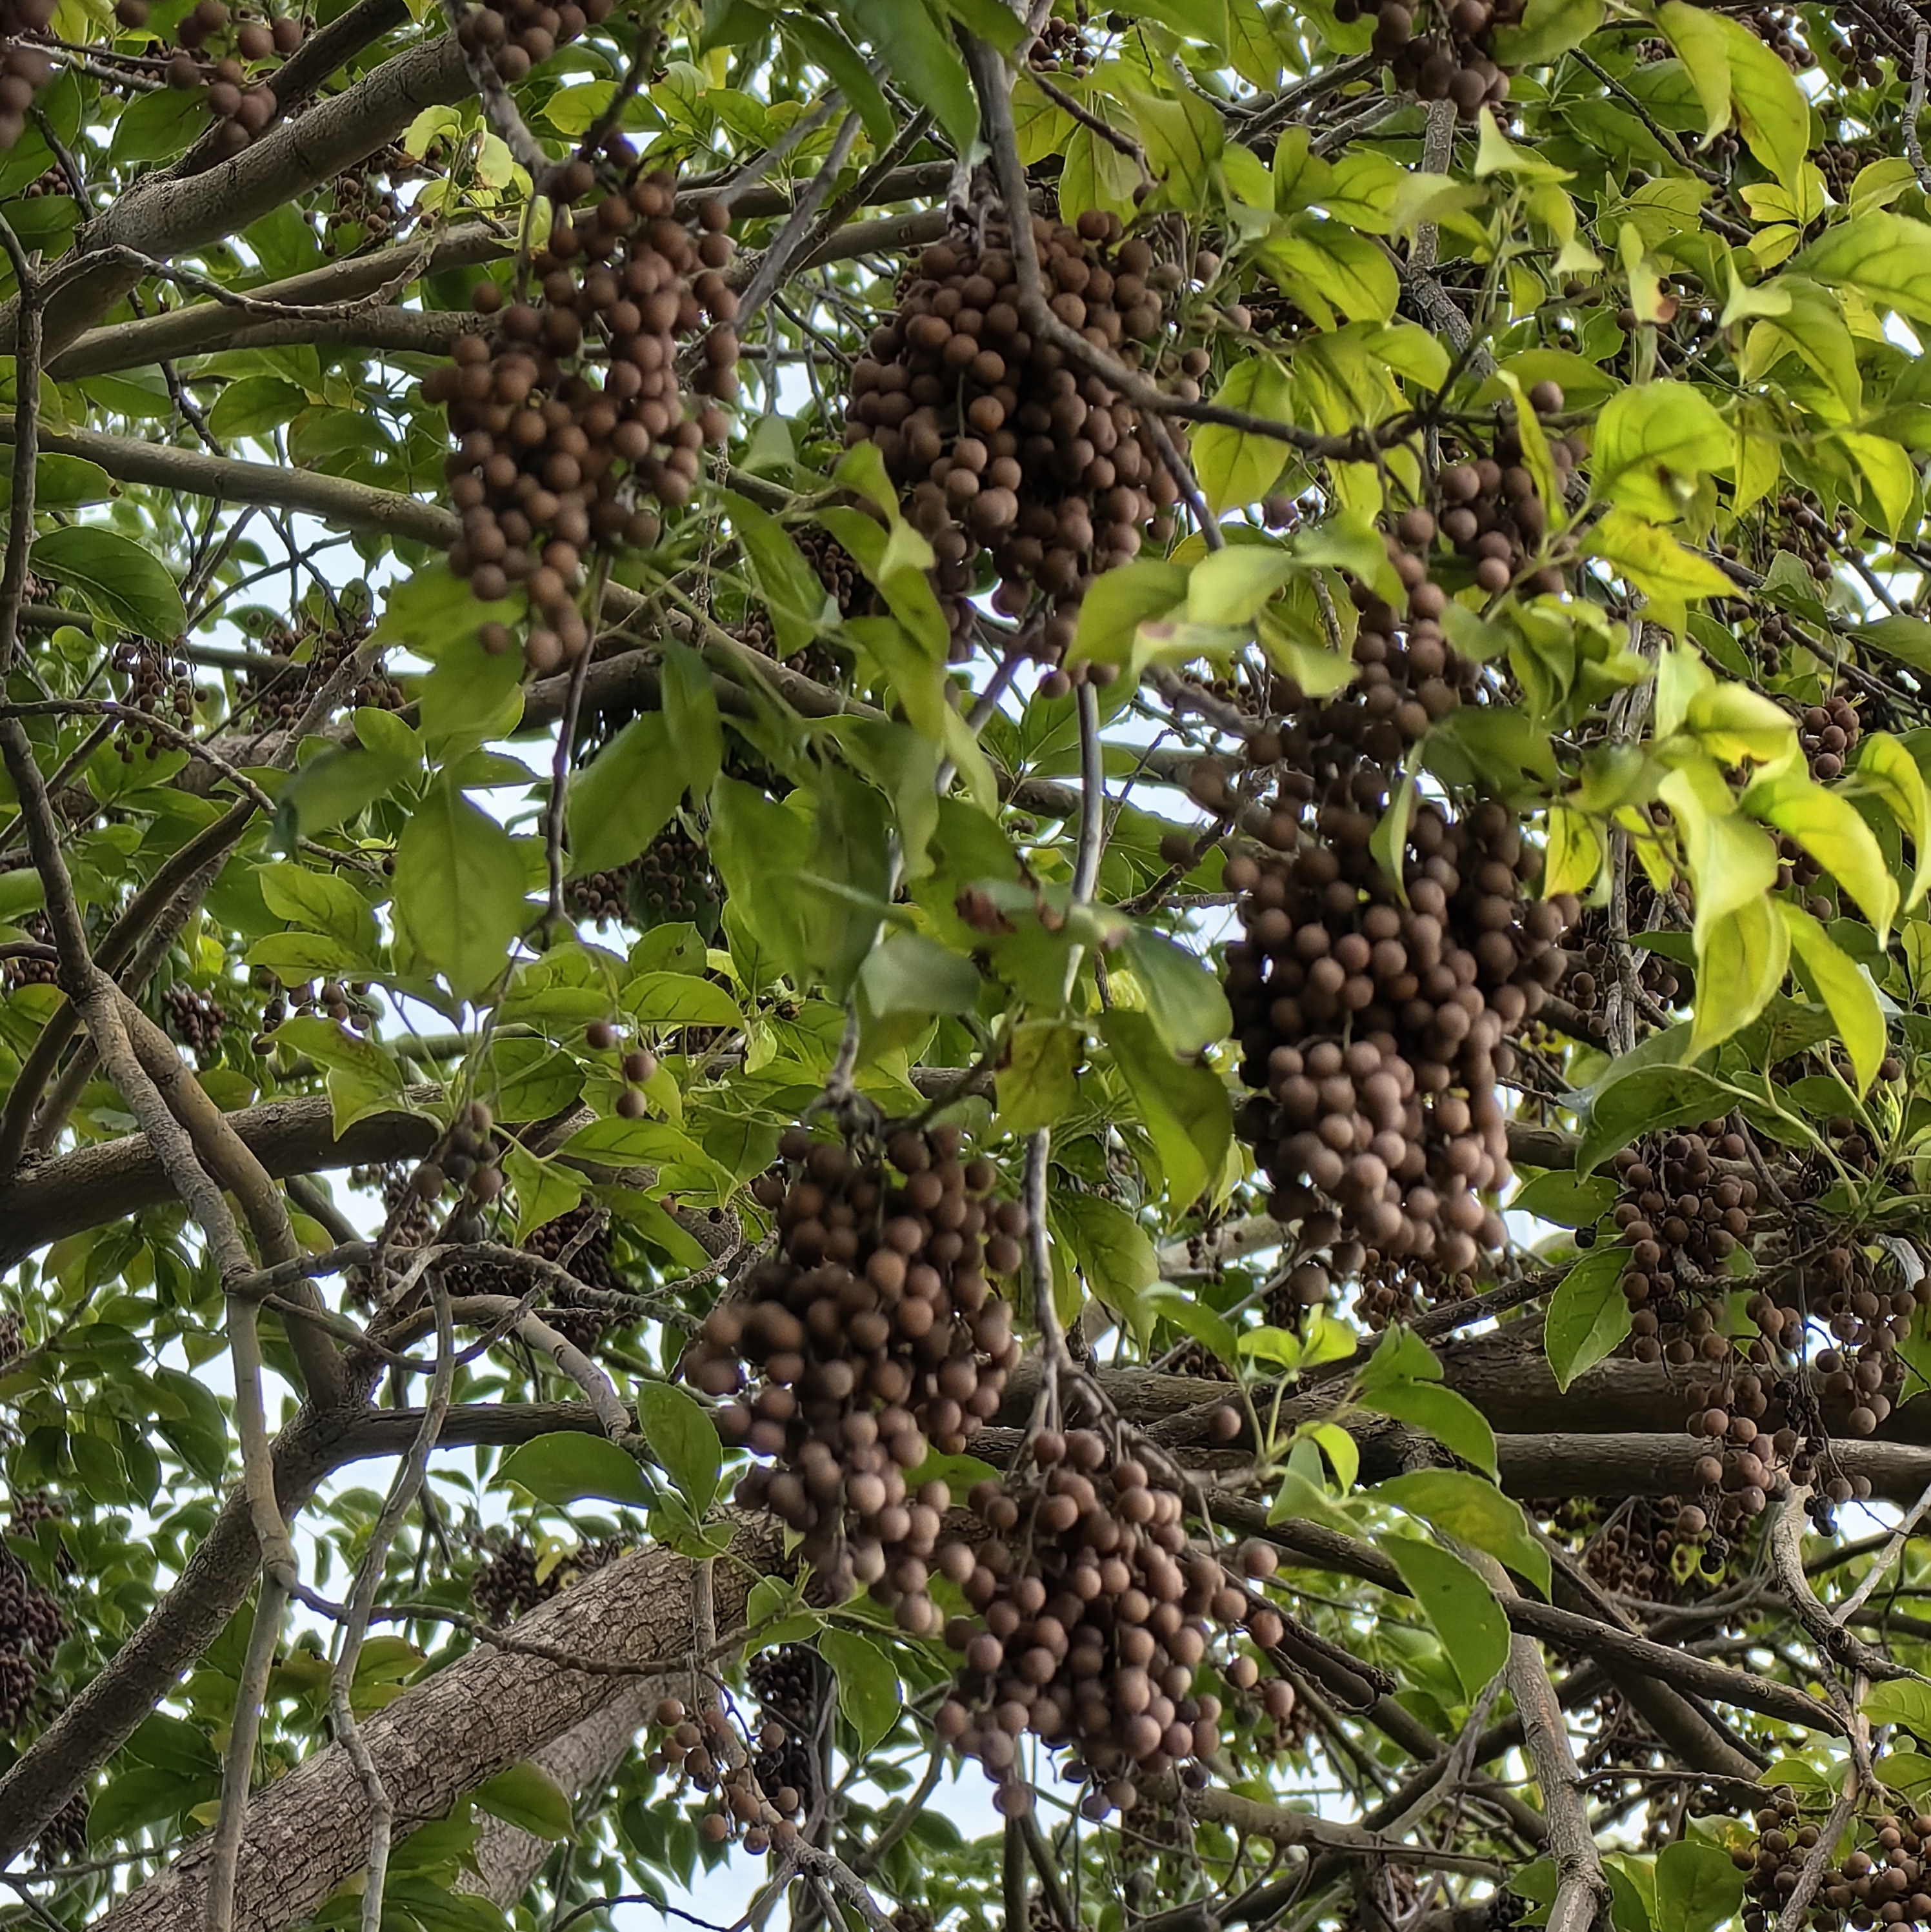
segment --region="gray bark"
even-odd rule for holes
[[[442,1816],[475,1786],[554,1743],[613,1702],[613,1677],[498,1647],[484,1646],[415,1688],[361,1729],[394,1808],[396,1838]],[[364,1867],[369,1830],[367,1798],[346,1751],[331,1746],[256,1796],[249,1810],[236,1886],[235,1921],[253,1932],[277,1932],[303,1919]],[[640,1664],[682,1656],[691,1642],[693,1564],[664,1550],[636,1552],[590,1576],[514,1627],[517,1636],[605,1663]],[[104,1932],[195,1932],[203,1912],[211,1844],[205,1836],[99,1922]],[[742,1620],[747,1568],[734,1562],[718,1568],[718,1621],[728,1628]]]

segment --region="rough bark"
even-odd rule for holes
[[[487,1646],[424,1682],[362,1726],[362,1735],[394,1805],[396,1838],[442,1816],[475,1786],[553,1743],[612,1701],[612,1677]],[[301,1921],[363,1865],[369,1830],[366,1796],[345,1750],[331,1746],[262,1792],[250,1806],[236,1886],[236,1922],[253,1932],[274,1932]],[[601,1661],[637,1664],[682,1654],[691,1641],[693,1566],[688,1559],[660,1549],[635,1553],[591,1576],[515,1626],[517,1636]],[[106,1932],[190,1932],[201,1923],[210,1846],[205,1837],[98,1922]],[[734,1563],[718,1567],[717,1618],[727,1627],[742,1620],[747,1570]]]
[[[688,1680],[681,1678],[649,1677],[629,1682],[606,1703],[532,1758],[580,1804],[602,1791],[627,1756],[655,1705],[665,1695],[678,1695]],[[555,1848],[551,1844],[499,1818],[484,1820],[475,1849],[477,1872],[472,1889],[507,1912],[521,1898]]]

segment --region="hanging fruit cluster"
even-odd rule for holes
[[[125,704],[148,716],[161,718],[178,731],[190,730],[193,724],[196,695],[188,662],[160,645],[145,639],[124,636],[116,642],[110,658],[111,668],[126,680]],[[170,746],[171,742],[130,722],[115,732],[115,746],[123,762],[131,762],[138,750],[151,760]]]
[[[480,1540],[486,1554],[469,1580],[471,1600],[479,1615],[497,1628],[512,1623],[550,1600],[576,1580],[616,1561],[628,1546],[620,1538],[608,1538],[580,1546],[544,1567],[534,1549],[523,1537],[497,1530],[486,1532]]]
[[[224,159],[237,156],[269,126],[280,108],[271,74],[261,74],[264,63],[279,63],[299,47],[307,32],[304,20],[292,14],[266,19],[237,19],[223,0],[196,0],[174,27],[175,51],[166,58],[163,70],[169,85],[181,91],[205,86],[205,106],[217,126],[219,151]],[[135,30],[145,25],[149,10],[146,0],[119,0],[115,15],[121,26]]]
[[[949,1492],[943,1481],[909,1490],[904,1477],[931,1453],[961,1454],[997,1407],[1019,1352],[1008,1307],[988,1280],[1018,1268],[1027,1216],[1018,1204],[991,1198],[997,1172],[984,1159],[962,1161],[955,1127],[884,1129],[882,1146],[815,1140],[800,1126],[780,1141],[783,1172],[762,1177],[753,1191],[777,1219],[778,1251],[748,1273],[743,1294],[713,1309],[682,1365],[687,1379],[722,1402],[716,1417],[721,1438],[765,1459],[737,1486],[742,1505],[770,1509],[802,1536],[804,1556],[839,1598],[860,1582],[914,1635],[934,1633],[940,1620],[926,1588]],[[741,1396],[750,1364],[757,1385]]]
[[[549,239],[530,264],[534,298],[503,308],[493,333],[458,338],[449,364],[424,379],[424,400],[445,406],[457,448],[445,464],[463,531],[449,550],[450,567],[487,603],[523,586],[534,619],[523,649],[530,667],[546,675],[587,650],[590,631],[577,600],[587,559],[622,542],[646,548],[655,542],[661,524],[642,500],[679,506],[690,497],[703,446],[724,441],[728,422],[719,404],[737,393],[736,297],[721,273],[733,253],[722,202],[706,204],[697,233],[673,217],[674,181],[655,172],[606,194],[573,220],[560,201]],[[677,364],[679,344],[696,334],[709,316],[695,388],[711,400],[688,416]],[[562,188],[587,197],[594,179],[588,164],[571,163]],[[493,314],[502,299],[494,283],[483,282],[473,298],[481,313]],[[484,649],[499,652],[510,642],[506,628],[485,626]]]
[[[491,0],[493,3],[462,9],[457,29],[458,40],[466,51],[487,56],[501,80],[513,86],[526,79],[533,67],[550,59],[558,47],[579,38],[589,26],[599,25],[610,14],[615,0],[567,0],[560,6],[548,5],[542,0]]]
[[[1639,1360],[1686,1366],[1696,1359],[1720,1363],[1729,1355],[1729,1340],[1717,1329],[1712,1302],[1728,1285],[1727,1257],[1750,1236],[1759,1187],[1751,1173],[1718,1171],[1742,1166],[1748,1150],[1741,1136],[1718,1119],[1618,1150],[1612,1163],[1624,1191],[1612,1214],[1629,1252],[1621,1283],[1631,1311],[1633,1351]]]
[[[1852,1849],[1825,1872],[1811,1922],[1821,1928],[1837,1927],[1848,1919],[1852,1926],[1921,1927],[1931,1924],[1931,1815],[1898,1816],[1882,1813],[1871,1823],[1866,1845]],[[1767,1932],[1780,1915],[1822,1834],[1817,1824],[1804,1822],[1795,1799],[1783,1796],[1756,1813],[1756,1837],[1752,1846],[1732,1852],[1735,1866],[1747,1874],[1741,1918],[1746,1932]]]
[[[736,1838],[748,1853],[760,1857],[775,1843],[786,1843],[796,1832],[790,1814],[798,1809],[773,1802],[760,1782],[756,1760],[732,1731],[729,1719],[715,1702],[691,1715],[680,1699],[666,1697],[655,1707],[652,1721],[661,1735],[650,1760],[652,1768],[669,1769],[700,1792],[716,1793],[720,1802],[698,1820],[698,1831],[706,1842],[720,1846]]]
[[[1284,793],[1261,854],[1237,854],[1225,868],[1246,937],[1226,950],[1226,986],[1243,1054],[1242,1078],[1260,1091],[1241,1108],[1237,1124],[1275,1185],[1269,1212],[1302,1227],[1304,1246],[1345,1234],[1381,1257],[1435,1262],[1450,1276],[1465,1276],[1504,1240],[1500,1217],[1481,1198],[1509,1177],[1504,1117],[1495,1083],[1513,1064],[1507,1040],[1537,1010],[1563,962],[1555,944],[1576,909],[1567,899],[1527,902],[1522,895],[1540,860],[1501,805],[1489,801],[1453,819],[1430,802],[1413,812],[1397,881],[1384,873],[1371,847],[1377,820],[1354,802],[1325,804],[1314,813],[1309,838]],[[1347,784],[1357,799],[1362,775],[1384,786],[1389,774],[1357,764]]]
[[[178,980],[169,984],[160,995],[164,1025],[172,1037],[193,1050],[199,1065],[205,1069],[220,1063],[222,1051],[222,1030],[227,1022],[227,1012],[213,994]]]
[[[36,1582],[12,1550],[0,1546],[0,1732],[12,1734],[25,1717],[55,1651],[68,1633],[69,1624],[53,1598]],[[38,1522],[60,1519],[65,1512],[41,1496],[24,1496],[17,1498],[6,1530],[8,1538],[33,1538]]]
[[[1808,759],[1811,776],[1820,783],[1829,784],[1841,776],[1861,735],[1861,722],[1856,706],[1843,694],[1836,693],[1821,704],[1807,707],[1800,720],[1799,742]]]
[[[673,818],[637,858],[619,868],[580,875],[566,882],[565,898],[574,916],[601,924],[634,924],[640,931],[670,922],[692,923],[707,940],[716,935],[724,893],[704,846],[678,818]]]
[[[1216,1634],[1246,1626],[1264,1651],[1279,1642],[1284,1630],[1277,1613],[1253,1598],[1216,1556],[1189,1550],[1182,1498],[1134,1456],[1115,1454],[1097,1430],[1045,1429],[1033,1436],[1030,1472],[975,1488],[970,1504],[990,1534],[982,1541],[949,1544],[940,1562],[974,1614],[947,1625],[947,1644],[962,1654],[964,1668],[935,1720],[940,1736],[978,1760],[1000,1784],[999,1807],[1009,1816],[1030,1809],[1032,1791],[1015,1771],[1019,1738],[1030,1732],[1049,1747],[1069,1748],[1078,1771],[1094,1786],[1083,1808],[1093,1817],[1135,1804],[1135,1775],[1154,1776],[1218,1750],[1223,1700],[1195,1687]],[[1271,1575],[1276,1560],[1270,1546],[1254,1543],[1240,1553],[1249,1576]],[[1251,1689],[1258,1670],[1251,1658],[1228,1662],[1234,1682]]]
[[[1378,8],[1363,5],[1363,0],[1335,0],[1334,16],[1344,26],[1371,16],[1375,23],[1372,51],[1390,66],[1396,82],[1426,100],[1453,100],[1461,118],[1472,121],[1483,106],[1498,106],[1508,98],[1509,79],[1492,57],[1493,28],[1519,23],[1525,10],[1525,0],[1451,0],[1438,5],[1431,0],[1381,0]]]
[[[753,1765],[759,1785],[780,1812],[787,1816],[811,1810],[820,1784],[820,1760],[815,1746],[828,1690],[828,1674],[817,1653],[807,1645],[793,1643],[760,1654],[748,1666],[747,1680],[760,1705],[759,1753]]]
[[[606,1020],[592,1022],[585,1031],[586,1044],[591,1052],[600,1054],[621,1053],[619,1066],[625,1086],[616,1102],[616,1112],[625,1118],[639,1118],[647,1111],[648,1102],[643,1089],[657,1071],[656,1058],[649,1048],[637,1044],[623,1049],[621,1034],[615,1021]]]
[[[278,623],[262,634],[259,648],[277,662],[244,670],[237,680],[237,717],[250,712],[263,728],[289,729],[301,720],[313,698],[366,640],[372,627],[367,598],[343,598],[342,608],[323,617],[304,611],[293,628]],[[345,707],[400,710],[409,700],[402,688],[377,661],[340,700]]]
[[[26,985],[57,985],[59,969],[52,961],[23,957],[10,957],[0,962],[0,983],[9,994]],[[47,946],[52,944],[52,929],[43,913],[31,913],[19,922],[21,932],[25,938]]]
[[[1567,935],[1565,970],[1558,989],[1582,1016],[1594,1016],[1606,1011],[1608,992],[1618,971],[1606,913],[1598,908],[1585,908]],[[1663,954],[1644,949],[1637,970],[1638,982],[1642,991],[1666,1010],[1673,1008],[1686,989],[1673,962]]]
[[[979,560],[988,554],[1000,580],[994,608],[1009,617],[1045,613],[1035,655],[1056,664],[1075,634],[1079,598],[1097,576],[1135,556],[1148,524],[1178,499],[1177,486],[1135,409],[1098,376],[1079,373],[1051,344],[1034,341],[1020,322],[1016,275],[1007,231],[991,224],[982,246],[964,238],[928,248],[892,320],[877,329],[852,373],[847,442],[874,443],[895,482],[910,492],[908,516],[931,541],[957,658],[970,653]],[[1131,367],[1138,367],[1165,328],[1165,299],[1152,247],[1139,236],[1124,239],[1118,218],[1089,211],[1075,230],[1036,220],[1038,255],[1054,314]]]
[[[0,149],[10,148],[19,140],[35,94],[51,80],[55,70],[48,54],[22,40],[23,34],[43,35],[52,25],[56,10],[56,0],[0,0]]]

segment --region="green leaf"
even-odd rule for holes
[[[832,80],[852,109],[859,113],[873,147],[881,152],[889,147],[897,132],[896,118],[862,56],[842,35],[802,10],[787,8],[774,16],[783,32],[798,42],[808,57]]]
[[[445,778],[432,786],[403,830],[397,847],[394,879],[396,910],[422,958],[445,975],[453,990],[466,998],[482,992],[504,970],[512,944],[525,923],[524,866],[517,843],[499,823],[478,810]]]
[[[1184,568],[1160,559],[1141,558],[1125,567],[1103,574],[1086,593],[1081,604],[1077,634],[1069,658],[1069,663],[1094,662],[1125,665],[1132,661],[1138,628],[1142,622],[1168,616],[1181,606],[1188,593],[1189,574]]]
[[[67,586],[76,592],[92,611],[135,635],[167,644],[180,638],[186,627],[187,613],[174,578],[154,552],[115,532],[92,525],[73,524],[50,530],[35,540],[30,556],[33,574]]]
[[[496,1484],[514,1484],[542,1502],[559,1506],[592,1498],[645,1508],[652,1502],[651,1490],[635,1462],[616,1444],[601,1436],[584,1432],[560,1432],[539,1436],[513,1449],[499,1466],[493,1480]]]
[[[286,422],[308,405],[310,398],[303,390],[282,378],[270,376],[245,376],[226,385],[208,412],[208,428],[218,438],[228,439],[254,437]]]
[[[535,1762],[524,1760],[475,1787],[469,1796],[480,1809],[536,1838],[556,1843],[573,1838],[575,1829],[570,1798],[552,1775]]]
[[[1263,606],[1295,573],[1296,562],[1285,550],[1267,544],[1236,543],[1209,554],[1193,566],[1187,585],[1186,614],[1189,622],[1204,625],[1229,626],[1249,624]]]
[[[1092,1294],[1117,1314],[1129,1319],[1141,1306],[1143,1296],[1159,1276],[1158,1256],[1144,1227],[1127,1211],[1100,1196],[1069,1192],[1056,1194],[1049,1204],[1049,1219],[1057,1238],[1064,1238]]]
[[[1858,785],[1882,798],[1901,832],[1914,842],[1918,860],[1904,909],[1914,908],[1931,884],[1931,788],[1927,788],[1921,771],[1903,743],[1891,733],[1880,730],[1864,734],[1860,742],[1856,772]]]
[[[1196,477],[1209,508],[1217,517],[1232,508],[1257,502],[1273,488],[1292,454],[1290,445],[1282,440],[1219,424],[1206,424],[1195,431],[1191,447]],[[1273,356],[1258,356],[1236,361],[1213,400],[1217,406],[1286,425],[1294,422],[1292,382],[1284,365]]]
[[[1619,507],[1609,512],[1590,532],[1588,554],[1601,558],[1629,583],[1668,610],[1679,608],[1691,598],[1733,595],[1735,586],[1717,566],[1681,545],[1667,531]]]
[[[113,1845],[140,1828],[179,1816],[219,1790],[219,1773],[211,1773],[201,1780],[184,1780],[175,1771],[140,1766],[115,1775],[92,1801],[88,1813],[87,1833],[91,1846]]]
[[[667,646],[663,680],[664,709],[633,718],[569,784],[566,806],[571,870],[574,875],[618,868],[637,856],[668,824],[687,789],[703,796],[721,763],[721,735],[708,672],[685,646]]]
[[[1557,56],[1582,44],[1600,27],[1606,10],[1604,0],[1529,0],[1518,24],[1495,26],[1492,30],[1494,58],[1513,70],[1552,64]]]
[[[280,850],[293,850],[299,838],[315,836],[354,820],[370,805],[391,793],[420,769],[421,757],[406,758],[358,746],[330,748],[301,766],[277,801],[276,838]]]
[[[1544,1348],[1559,1390],[1566,1391],[1576,1378],[1611,1354],[1630,1330],[1631,1312],[1621,1285],[1628,1251],[1619,1246],[1604,1245],[1585,1255],[1566,1272],[1550,1303],[1544,1326]]]
[[[515,1197],[517,1211],[515,1239],[520,1246],[531,1233],[574,1208],[582,1198],[582,1185],[576,1176],[554,1162],[538,1159],[512,1140],[507,1144],[502,1160],[502,1169]]]
[[[889,938],[867,958],[858,980],[872,1014],[881,1018],[895,1013],[967,1013],[974,1010],[982,982],[973,962],[922,934],[898,933]]]
[[[256,869],[256,879],[265,903],[279,919],[333,936],[372,959],[379,942],[375,919],[367,902],[344,878],[289,861],[267,864]]]
[[[882,59],[892,80],[914,100],[931,112],[957,154],[964,158],[979,150],[979,111],[963,59],[951,34],[940,29],[922,0],[844,0],[850,16],[859,30],[854,38],[868,43]]]
[[[1776,903],[1792,950],[1830,1012],[1851,1062],[1859,1096],[1867,1091],[1887,1050],[1886,1025],[1876,987],[1866,970],[1844,952],[1809,913],[1786,900]],[[1699,980],[1699,1000],[1701,1005],[1702,982]]]
[[[1654,1932],[1713,1932],[1729,1921],[1742,1900],[1745,1879],[1723,1847],[1686,1837],[1665,1846],[1658,1855],[1655,1867],[1657,1904]]]
[[[1858,1708],[1873,1726],[1886,1724],[1900,1725],[1921,1740],[1931,1741],[1931,1687],[1907,1679],[1899,1679],[1874,1685],[1865,1694]]]
[[[1012,1028],[997,1079],[998,1122],[1003,1130],[1018,1136],[1063,1121],[1077,1104],[1078,1086],[1073,1069],[1082,1042],[1079,1030],[1066,1022],[1054,1019],[1023,1020]]]
[[[1115,950],[1129,966],[1147,999],[1147,1010],[1168,1045],[1177,1052],[1194,1053],[1228,1036],[1232,1028],[1231,1014],[1219,982],[1198,955],[1150,927],[1135,926]]]
[[[687,1391],[668,1383],[641,1380],[637,1385],[636,1402],[639,1426],[647,1444],[694,1516],[700,1520],[716,1497],[724,1453],[712,1416]]]
[[[1436,1438],[1454,1454],[1493,1475],[1497,1467],[1494,1432],[1486,1418],[1464,1396],[1434,1381],[1390,1381],[1363,1389],[1358,1399],[1362,1406],[1416,1427]]]
[[[1693,1055],[1698,1055],[1750,1024],[1780,988],[1787,968],[1791,936],[1768,898],[1759,895],[1702,926],[1697,935],[1696,992],[1691,1043]]]
[[[1510,1639],[1507,1618],[1489,1587],[1471,1567],[1449,1551],[1415,1538],[1390,1533],[1375,1538],[1378,1549],[1392,1562],[1433,1628],[1468,1699],[1473,1700],[1504,1666]]]
[[[1659,1128],[1724,1116],[1736,1105],[1736,1094],[1712,1076],[1692,1066],[1649,1065],[1634,1067],[1621,1076],[1611,1078],[1595,1090],[1576,1154],[1576,1170],[1579,1174],[1591,1172],[1613,1151]]]
[[[714,982],[669,970],[640,974],[625,984],[619,998],[623,1010],[640,1025],[665,1027],[706,1026],[740,1030],[745,1024],[744,1016],[728,990]]]
[[[1225,131],[1219,112],[1189,90],[1172,99],[1129,89],[1127,94],[1151,170],[1165,184],[1172,206],[1184,212],[1203,211],[1207,202],[1213,166],[1220,158],[1225,144]]]
[[[847,1629],[827,1627],[817,1638],[817,1651],[832,1672],[836,1689],[840,1714],[856,1734],[857,1759],[862,1760],[883,1740],[897,1722],[901,1709],[898,1672],[889,1653],[880,1644]]]
[[[1117,1006],[1102,1016],[1102,1030],[1159,1154],[1169,1205],[1177,1213],[1185,1210],[1219,1174],[1232,1139],[1231,1111],[1225,1087],[1210,1067],[1177,1060],[1154,1021],[1147,1015]]]
[[[1608,399],[1589,440],[1589,477],[1600,495],[1660,524],[1674,521],[1684,512],[1698,478],[1711,470],[1729,470],[1737,441],[1707,395],[1685,382],[1643,382]]]
[[[1742,800],[1744,808],[1793,838],[1855,898],[1876,932],[1880,947],[1888,944],[1891,922],[1897,909],[1900,893],[1874,833],[1847,799],[1824,788],[1801,769],[1752,784]]]
[[[1866,214],[1829,228],[1821,238],[1794,257],[1790,266],[1825,284],[1855,288],[1878,310],[1892,310],[1914,320],[1931,321],[1931,225],[1901,215],[1880,212]],[[1884,620],[1867,630],[1881,630],[1901,620]]]
[[[1618,1184],[1608,1177],[1579,1174],[1560,1169],[1546,1172],[1519,1188],[1507,1204],[1509,1209],[1569,1228],[1591,1225],[1610,1210],[1619,1195]]]
[[[1439,1532],[1483,1549],[1550,1596],[1552,1568],[1548,1552],[1534,1535],[1522,1507],[1492,1485],[1463,1471],[1429,1468],[1411,1472],[1379,1484],[1375,1494],[1425,1520]]]

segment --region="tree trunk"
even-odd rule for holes
[[[625,1679],[487,1645],[421,1684],[361,1729],[394,1808],[396,1838],[442,1816],[476,1785],[553,1743],[610,1705]],[[277,1932],[305,1918],[346,1881],[364,1870],[369,1835],[367,1801],[346,1754],[338,1745],[319,1753],[256,1798],[249,1810],[236,1885],[235,1922],[253,1932]],[[694,1565],[682,1556],[652,1549],[635,1553],[590,1576],[514,1627],[514,1638],[604,1664],[680,1663],[692,1641]],[[103,1932],[198,1932],[204,1912],[211,1840],[205,1836],[99,1922]],[[751,1566],[730,1562],[716,1566],[716,1622],[727,1631],[742,1623]],[[769,1563],[775,1545],[739,1552]]]

